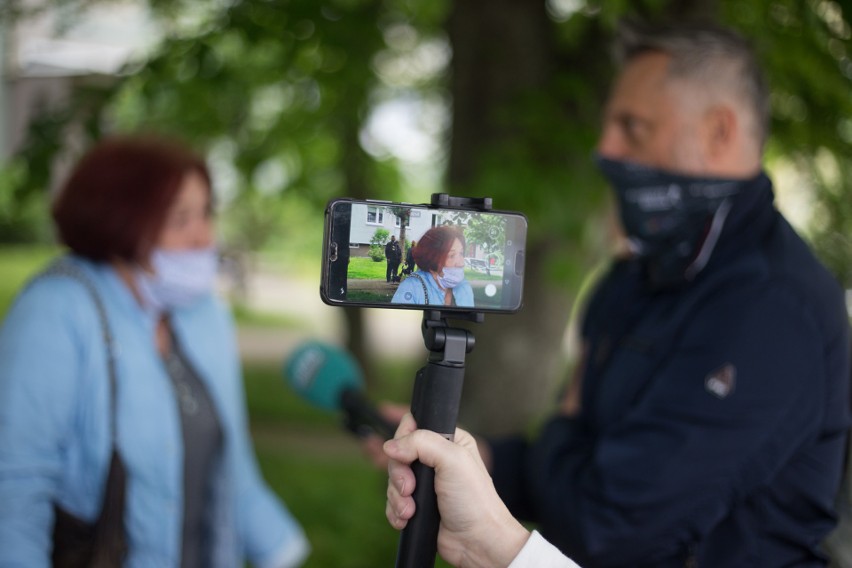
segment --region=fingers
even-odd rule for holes
[[[397,424],[401,421],[405,414],[409,413],[409,407],[401,404],[389,402],[382,402],[378,404],[378,409],[381,415],[387,420],[392,423]]]
[[[457,428],[453,443],[441,435],[427,430],[417,430],[416,423],[410,414],[406,414],[401,421],[394,440],[386,441],[383,448],[386,455],[390,458],[389,473],[394,474],[390,469],[394,461],[404,464],[409,464],[417,460],[433,468],[457,458],[452,458],[460,451],[471,454],[479,462],[479,452],[476,439],[463,429]]]
[[[389,483],[389,492],[391,487],[395,489],[396,493],[403,497],[409,497],[413,492],[416,484],[415,480],[415,476],[413,471],[408,464],[393,460],[391,460],[388,465]]]
[[[410,412],[406,412],[399,418],[399,425],[395,434],[394,438],[400,438],[407,435],[416,430],[416,422],[413,416]]]
[[[400,530],[406,526],[409,519],[414,515],[416,508],[414,500],[411,496],[411,490],[404,483],[402,486],[402,491],[407,491],[407,495],[401,494],[399,487],[392,482],[388,486],[387,494],[386,513],[386,517],[391,525],[393,527]]]
[[[361,439],[361,448],[363,452],[372,464],[379,470],[386,470],[389,462],[388,458],[384,451],[383,446],[385,440],[379,436],[374,434],[370,434]]]
[[[449,440],[434,432],[426,430],[416,430],[400,437],[400,433],[409,424],[405,419],[401,425],[396,438],[385,443],[384,450],[393,463],[394,461],[409,464],[417,460],[434,469],[444,453],[451,452],[458,449]]]
[[[459,446],[466,448],[471,448],[475,449],[477,446],[477,440],[469,433],[465,430],[461,428],[457,428],[455,434],[454,439],[454,443]]]
[[[389,459],[388,464],[389,483],[388,492],[388,499],[401,502],[406,498],[410,497],[414,490],[415,484],[415,475],[409,464],[416,459],[416,453],[412,454],[409,449],[399,447],[398,440],[385,441],[384,450]],[[407,414],[403,418],[397,431],[397,437],[405,438],[416,429],[416,423],[411,415]],[[402,513],[404,506],[402,502],[403,507],[397,506],[397,511]],[[395,506],[401,504],[394,502]]]
[[[413,514],[415,509],[414,501],[411,496],[415,485],[415,476],[409,465],[417,457],[410,459],[407,453],[400,452],[396,440],[407,436],[416,430],[416,423],[410,413],[405,413],[400,419],[400,423],[396,433],[396,438],[384,443],[383,450],[388,459],[388,468],[389,479],[387,493],[386,516],[391,526],[399,530],[403,529]]]
[[[389,464],[389,460],[383,448],[385,440],[379,436],[374,434],[370,434],[361,438],[361,447],[363,452],[374,466],[379,469],[384,470],[388,468]],[[379,410],[382,416],[391,423],[399,424],[407,413],[408,407],[386,403],[380,406]],[[407,426],[405,432],[407,433],[417,427]],[[398,432],[397,436],[404,435]]]
[[[393,461],[401,462],[403,464],[409,464],[418,459],[417,452],[413,444],[409,442],[405,442],[400,445],[400,441],[406,439],[417,429],[415,420],[410,413],[406,413],[402,418],[396,432],[394,439],[385,442],[383,446],[383,451],[391,461],[389,468],[394,467]]]

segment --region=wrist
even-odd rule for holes
[[[478,541],[480,546],[473,549],[472,553],[466,556],[467,562],[461,564],[461,568],[507,568],[524,547],[531,534],[527,529],[513,518],[494,530],[488,531],[484,538]]]
[[[493,543],[494,556],[490,565],[493,568],[507,568],[519,554],[528,540],[531,533],[519,523],[513,519],[514,522],[512,526],[497,537],[497,542]]]

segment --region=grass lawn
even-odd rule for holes
[[[373,280],[386,278],[387,263],[384,261],[377,262],[368,257],[351,256],[347,272],[348,279],[368,279]],[[469,269],[465,269],[465,275],[468,280],[490,281],[498,281],[502,278],[501,274],[487,274]]]
[[[306,567],[341,567],[362,568],[393,565],[398,544],[398,533],[389,526],[384,517],[386,474],[375,469],[361,453],[357,440],[342,429],[337,416],[314,408],[284,387],[277,367],[246,366],[246,388],[252,434],[259,463],[265,478],[306,530],[313,549]]]
[[[349,261],[347,275],[349,279],[379,279],[383,280],[386,278],[387,264],[384,260],[377,262],[368,257],[352,256]]]

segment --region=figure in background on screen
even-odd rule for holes
[[[420,239],[412,254],[418,269],[402,282],[392,298],[392,303],[424,305],[474,307],[473,290],[464,273],[464,260],[465,240],[463,232],[455,226],[446,225],[431,228]]]
[[[416,264],[414,260],[413,252],[417,242],[412,240],[411,243],[407,249],[406,252],[405,264],[401,273],[406,276],[410,275],[416,268]]]
[[[391,235],[390,240],[385,246],[385,255],[387,264],[386,279],[388,283],[399,281],[398,270],[402,256],[401,249],[399,243],[394,235]]]

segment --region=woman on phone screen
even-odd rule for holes
[[[473,290],[464,273],[464,260],[465,240],[463,232],[456,226],[445,225],[431,228],[421,237],[413,251],[414,261],[418,268],[398,286],[391,303],[423,305],[470,307],[474,306]]]

